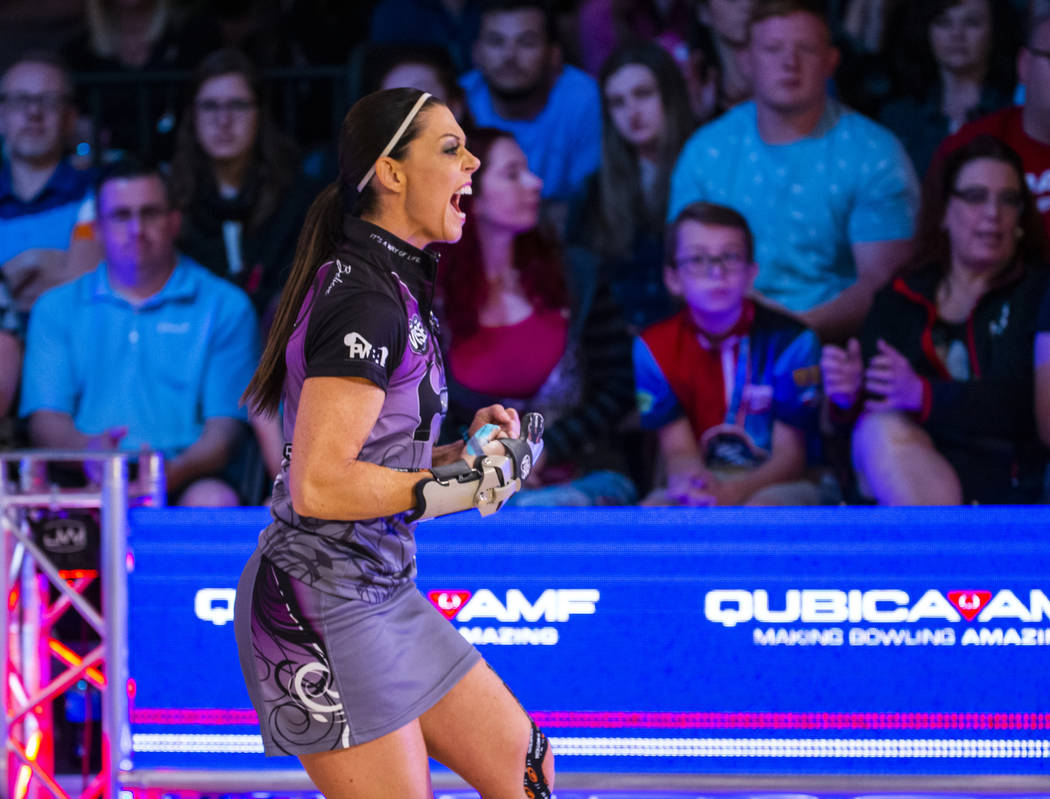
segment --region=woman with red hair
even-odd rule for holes
[[[541,179],[529,170],[524,153],[510,133],[484,128],[471,132],[471,144],[484,166],[474,177],[468,224],[460,242],[443,253],[438,283],[448,364],[449,412],[442,435],[459,435],[471,421],[474,403],[488,396],[506,406],[542,412],[546,420],[544,456],[529,483],[544,482],[544,488],[520,491],[511,504],[575,505],[632,503],[636,497],[635,486],[621,471],[624,459],[614,443],[614,431],[633,406],[633,382],[630,336],[605,282],[600,277],[597,258],[580,249],[562,247],[539,226]]]

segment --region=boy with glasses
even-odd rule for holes
[[[638,404],[643,427],[658,431],[660,459],[667,486],[651,493],[645,504],[676,505],[784,505],[817,504],[818,488],[805,478],[808,444],[816,439],[820,389],[820,346],[815,333],[793,318],[748,299],[758,268],[753,260],[753,237],[744,217],[730,208],[698,201],[683,208],[668,229],[665,280],[670,291],[686,303],[678,314],[645,330],[634,344],[634,363]]]

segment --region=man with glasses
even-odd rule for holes
[[[227,473],[244,430],[246,416],[238,401],[258,361],[259,346],[256,315],[245,293],[176,251],[174,246],[181,215],[172,208],[167,183],[157,170],[129,160],[110,165],[97,183],[97,228],[106,259],[93,271],[42,295],[31,311],[19,414],[28,418],[30,438],[35,446],[58,449],[115,449],[137,454],[148,449],[165,455],[168,498],[182,505],[222,505],[239,504]]]
[[[1018,56],[1017,64],[1020,83],[1025,87],[1025,99],[1023,105],[1009,107],[968,123],[941,143],[930,168],[931,178],[939,172],[946,156],[983,134],[989,134],[1008,145],[1020,155],[1025,168],[1027,184],[1036,198],[1037,207],[1043,217],[1045,229],[1050,235],[1050,12],[1033,18],[1028,30],[1028,37]]]
[[[98,263],[99,250],[91,235],[93,208],[90,188],[95,177],[91,170],[77,170],[64,152],[75,122],[70,76],[58,59],[48,53],[26,55],[5,71],[0,79],[0,136],[3,140],[3,161],[0,170],[0,267],[21,309],[26,312],[41,291],[76,276]]]
[[[637,397],[642,426],[658,431],[660,455],[667,484],[650,494],[645,505],[783,505],[816,504],[820,496],[815,484],[805,479],[809,447],[817,438],[817,417],[820,400],[820,346],[815,334],[792,317],[747,299],[759,269],[754,263],[752,234],[744,217],[728,207],[701,202],[686,206],[670,226],[665,251],[669,255],[664,277],[670,291],[684,301],[686,307],[678,314],[645,330],[635,343],[634,358]]]

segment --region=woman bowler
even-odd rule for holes
[[[339,175],[310,209],[261,364],[244,396],[257,412],[281,410],[287,452],[272,495],[273,522],[264,530],[237,590],[236,629],[241,662],[268,754],[296,754],[319,789],[330,799],[431,797],[428,755],[457,772],[487,799],[550,797],[554,760],[546,739],[492,669],[415,587],[415,524],[417,520],[476,506],[483,514],[494,511],[522,484],[541,448],[542,419],[494,405],[478,411],[470,428],[471,442],[434,447],[447,400],[432,301],[437,260],[423,247],[460,239],[465,218],[458,205],[480,163],[466,148],[465,135],[446,105],[417,89],[391,89],[366,96],[354,105],[342,124],[339,139]]]

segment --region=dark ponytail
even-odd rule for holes
[[[274,415],[279,407],[287,369],[285,352],[303,302],[319,266],[334,256],[341,240],[343,220],[347,213],[354,216],[373,213],[378,205],[378,195],[371,181],[358,193],[356,186],[372,166],[391,137],[408,115],[421,93],[418,89],[399,88],[375,92],[360,99],[348,112],[342,123],[339,136],[339,177],[325,188],[310,206],[297,243],[295,257],[272,324],[260,363],[241,399],[256,414]],[[421,129],[420,116],[439,100],[428,98],[389,156],[400,160]]]
[[[337,247],[341,233],[343,208],[338,181],[328,185],[311,204],[298,239],[295,256],[288,280],[284,287],[259,365],[241,399],[256,414],[274,415],[279,407],[286,370],[285,351],[300,308],[315,274],[316,267]]]

